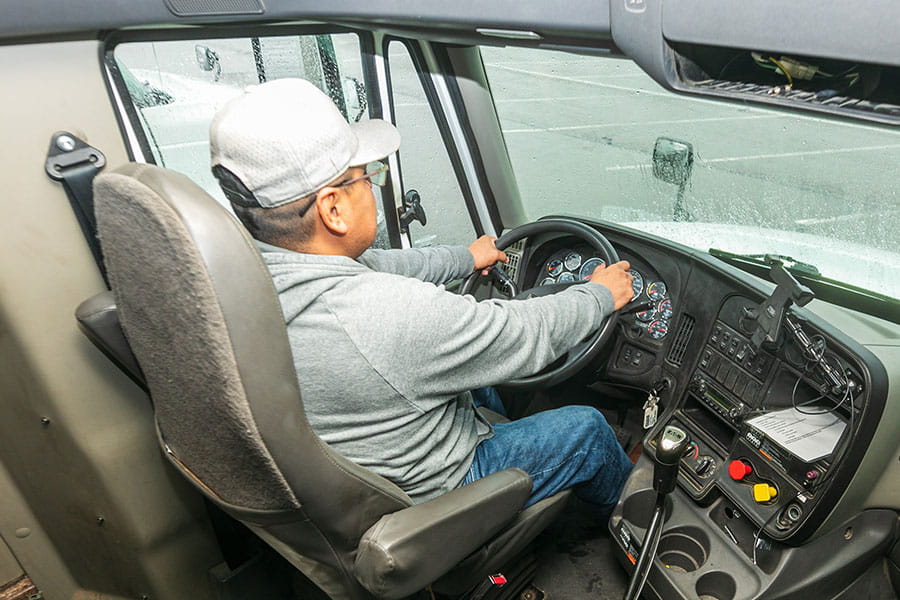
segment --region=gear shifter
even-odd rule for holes
[[[659,541],[662,528],[666,496],[674,490],[677,480],[679,462],[691,440],[685,431],[672,425],[667,425],[656,440],[656,454],[653,473],[653,487],[657,494],[655,508],[642,545],[641,551],[624,600],[637,600],[647,579]]]
[[[653,487],[658,495],[666,495],[672,492],[676,485],[679,463],[690,441],[688,436],[682,429],[670,425],[665,428],[657,441],[656,458],[653,475]]]

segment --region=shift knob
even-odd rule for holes
[[[674,490],[677,479],[679,462],[690,442],[690,438],[685,431],[669,424],[663,430],[657,439],[656,450],[656,460],[654,465],[653,486],[657,493],[668,494]]]

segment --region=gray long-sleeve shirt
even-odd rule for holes
[[[471,254],[464,246],[401,250],[369,250],[355,261],[347,257],[303,254],[260,243],[261,254],[272,275],[282,305],[306,414],[315,432],[343,456],[393,481],[419,503],[458,487],[470,466],[478,442],[491,435],[491,428],[474,411],[469,390],[536,373],[600,325],[613,309],[612,295],[606,287],[591,283],[575,286],[553,296],[517,301],[477,300],[445,291],[442,284],[470,273],[474,266]]]

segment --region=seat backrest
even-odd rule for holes
[[[398,487],[336,454],[315,435],[305,418],[284,321],[272,280],[252,239],[231,214],[185,176],[151,165],[129,164],[96,177],[94,188],[98,230],[123,329],[145,377],[154,406],[161,443],[171,461],[219,506],[246,523],[333,596],[359,598],[368,597],[351,574],[357,539],[384,514],[412,505],[410,500]]]

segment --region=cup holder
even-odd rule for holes
[[[655,508],[657,493],[651,489],[645,489],[629,496],[624,502],[622,508],[622,515],[624,519],[641,528],[646,529],[649,525]],[[663,514],[664,522],[668,520],[671,515],[673,503],[670,496],[666,496],[665,501],[664,510]]]
[[[698,596],[700,600],[733,600],[736,592],[736,585],[734,579],[729,575],[720,571],[714,571],[705,574],[698,579],[695,588]]]
[[[665,532],[661,537],[657,551],[657,556],[669,569],[684,572],[692,572],[697,570],[706,562],[709,552],[709,541],[705,532],[697,527],[680,527]]]

